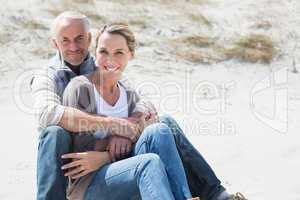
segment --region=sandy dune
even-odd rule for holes
[[[144,1],[131,0],[127,1],[97,1],[89,0],[63,1],[27,0],[16,2],[0,0],[0,15],[1,19],[0,40],[1,57],[0,62],[0,95],[1,125],[3,129],[0,150],[2,157],[0,168],[2,173],[0,200],[24,200],[35,199],[35,175],[38,134],[33,116],[31,112],[32,101],[28,84],[33,71],[47,64],[47,60],[54,52],[49,41],[49,28],[51,21],[58,12],[67,9],[80,10],[91,18],[94,33],[103,23],[114,20],[121,20],[130,23],[137,35],[139,46],[136,57],[128,68],[126,74],[157,106],[161,114],[167,113],[175,117],[180,123],[193,143],[205,156],[229,191],[241,191],[251,200],[300,200],[300,139],[299,135],[300,125],[300,76],[297,72],[300,68],[300,2],[296,0],[283,1],[277,0],[263,0],[259,1],[243,0],[193,0],[185,1],[181,0],[171,1],[166,0]]]

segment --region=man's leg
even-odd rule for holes
[[[163,164],[158,155],[150,153],[148,154],[138,155],[133,157],[112,163],[101,168],[97,171],[85,194],[85,200],[93,200],[97,199],[112,200],[131,200],[135,199],[150,200],[173,200],[175,199],[171,191],[166,172]]]
[[[71,148],[72,142],[70,134],[62,128],[58,126],[51,126],[44,129],[41,133],[39,140],[38,152],[37,165],[37,200],[62,200],[66,199],[66,195],[67,179],[64,175],[61,169],[63,162],[60,155],[71,152]]]
[[[177,150],[174,138],[169,127],[162,123],[155,123],[145,128],[143,132],[135,145],[133,152],[134,155],[139,155],[147,153],[153,153],[158,154],[165,167],[171,187],[174,195],[177,200],[185,200],[191,198],[191,192],[190,192],[182,162]]]
[[[221,184],[220,180],[216,176],[212,169],[203,157],[197,150],[189,141],[184,134],[182,130],[176,121],[171,117],[167,115],[160,117],[160,122],[165,123],[171,130],[174,136],[178,151],[182,160],[183,166],[184,166],[190,188],[191,192],[193,196],[199,196],[203,200],[216,200],[217,198],[225,189]]]

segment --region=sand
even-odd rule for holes
[[[54,52],[49,39],[49,27],[55,14],[68,8],[82,11],[92,18],[93,32],[105,22],[113,20],[120,20],[130,22],[140,43],[135,59],[129,64],[126,74],[137,88],[142,88],[143,92],[154,102],[161,114],[170,114],[177,119],[192,142],[207,159],[226,188],[231,192],[241,191],[251,200],[300,200],[300,177],[299,173],[300,161],[299,123],[300,105],[300,75],[296,72],[300,62],[299,38],[300,34],[300,3],[296,0],[285,1],[273,0],[250,1],[227,0],[155,1],[88,1],[81,0],[71,1],[56,1],[26,0],[19,2],[9,2],[1,0],[0,58],[0,102],[2,137],[0,146],[1,162],[0,200],[24,200],[35,199],[36,185],[36,158],[38,139],[35,120],[31,110],[32,100],[28,84],[33,71],[47,65],[47,61]],[[222,52],[233,47],[239,39],[251,34],[261,34],[270,37],[276,51],[269,64],[261,60],[254,62],[244,57],[227,58]],[[197,35],[207,39],[198,46],[185,42],[178,42],[191,35]],[[192,59],[189,55],[197,55]]]

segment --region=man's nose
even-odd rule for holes
[[[78,44],[75,42],[71,42],[69,48],[71,51],[77,51],[79,48]]]

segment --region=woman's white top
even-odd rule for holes
[[[96,103],[97,114],[106,116],[122,118],[128,117],[128,107],[127,94],[125,88],[119,84],[118,83],[118,87],[120,91],[119,99],[117,101],[113,106],[106,102],[105,100],[97,90],[95,86],[94,84],[95,101]],[[98,139],[102,139],[106,137],[107,136],[107,132],[98,131],[93,135]]]

